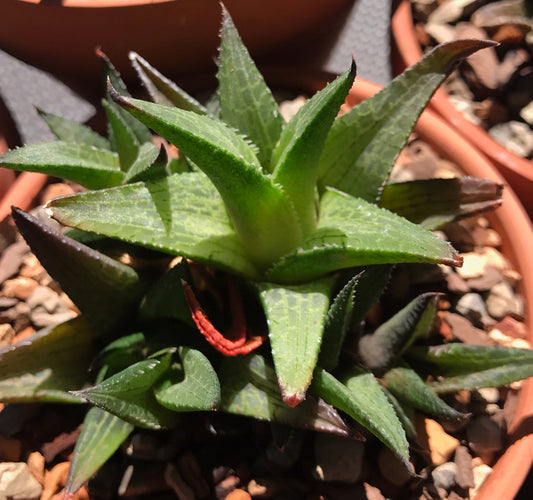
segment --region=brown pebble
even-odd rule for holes
[[[44,456],[40,453],[36,451],[31,453],[28,457],[27,462],[28,467],[33,476],[37,479],[41,485],[44,485],[45,475],[45,461]]]
[[[65,486],[70,465],[70,462],[61,462],[55,466],[49,471],[45,472],[43,492],[42,490],[41,500],[49,500]]]
[[[417,422],[417,433],[421,445],[430,451],[432,463],[435,465],[439,465],[446,462],[456,449],[459,444],[458,440],[452,436],[446,433],[441,425],[433,419],[425,418],[422,423],[423,424],[422,429],[419,422]]]
[[[21,300],[25,300],[29,298],[37,287],[38,283],[34,280],[30,278],[22,277],[18,277],[5,281],[3,286],[2,293],[5,297],[12,297],[17,298]]]
[[[457,466],[457,471],[455,480],[457,485],[463,489],[466,489],[474,487],[474,480],[472,462],[472,458],[467,447],[461,445],[456,449],[454,461]]]
[[[43,191],[41,197],[41,204],[44,204],[48,201],[54,198],[67,195],[74,194],[76,191],[68,184],[60,182],[56,182],[48,185]]]
[[[12,340],[12,344],[14,344],[31,336],[35,333],[35,329],[31,326],[26,326],[18,332]]]
[[[250,494],[244,490],[240,489],[236,489],[231,492],[225,497],[225,500],[251,500],[251,497],[252,498]]]
[[[8,323],[2,323],[4,324],[0,324],[0,347],[4,347],[11,344],[12,340],[15,336],[15,332],[12,326]]]

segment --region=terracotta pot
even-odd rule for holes
[[[444,119],[494,164],[505,180],[514,190],[529,214],[533,219],[533,162],[512,153],[496,141],[482,128],[467,120],[451,103],[447,94],[443,89],[439,89],[431,101],[429,107]],[[417,62],[422,56],[422,51],[415,34],[410,4],[409,0],[402,0],[393,14],[391,26],[397,58],[393,65],[396,74]]]
[[[170,77],[214,68],[213,59],[217,54],[221,12],[219,0],[2,0],[2,28],[0,32],[0,47],[12,55],[32,65],[77,81],[83,80],[89,85],[99,81],[100,67],[93,51],[99,46],[123,72],[123,77],[128,81],[134,74],[128,59],[128,51],[133,50],[138,52],[162,72]],[[354,0],[290,0],[225,0],[225,4],[239,29],[245,43],[255,58],[282,54],[315,41],[321,35],[325,35],[344,18]]]

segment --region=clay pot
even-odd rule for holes
[[[485,130],[464,118],[462,114],[452,105],[445,90],[439,88],[429,105],[429,109],[433,110],[446,121],[465,138],[479,151],[490,160],[519,197],[529,215],[533,219],[533,162],[512,153],[492,138]],[[397,57],[393,65],[396,74],[417,62],[422,56],[422,51],[415,33],[409,0],[401,0],[392,17],[391,28]]]
[[[3,0],[2,5],[2,29],[0,33],[0,47],[12,55],[30,64],[60,76],[90,85],[100,80],[100,67],[94,52],[98,46],[109,56],[116,66],[124,70],[123,77],[128,81],[134,74],[128,59],[128,52],[132,50],[138,52],[162,72],[170,77],[192,72],[212,70],[217,52],[221,13],[220,0]],[[259,0],[225,0],[225,4],[254,58],[283,54],[316,41],[322,35],[326,35],[343,20],[354,0],[270,0],[266,2]]]

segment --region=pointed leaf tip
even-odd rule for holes
[[[293,408],[297,406],[306,398],[299,394],[290,394],[288,395],[284,394],[283,396],[283,400],[288,406]]]

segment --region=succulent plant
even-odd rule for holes
[[[369,429],[411,470],[407,437],[415,433],[409,417],[412,408],[443,419],[466,418],[437,396],[441,392],[504,384],[533,375],[533,356],[530,350],[453,343],[428,347],[419,342],[432,327],[440,294],[421,294],[374,331],[366,332],[364,316],[386,287],[394,263],[462,264],[458,252],[431,231],[454,219],[499,206],[502,186],[476,179],[437,179],[396,184],[387,183],[390,170],[433,92],[461,59],[492,42],[467,39],[439,46],[374,97],[338,115],[355,77],[355,65],[312,97],[287,124],[282,117],[277,102],[244,47],[228,13],[223,13],[217,95],[204,106],[134,53],[130,57],[154,102],[132,98],[112,64],[100,53],[107,74],[108,90],[103,103],[108,119],[108,137],[102,137],[85,126],[41,112],[58,141],[24,146],[0,156],[2,167],[43,172],[81,184],[88,190],[49,201],[45,210],[68,229],[63,233],[15,207],[12,214],[21,232],[41,262],[81,310],[83,315],[0,351],[0,401],[46,401],[91,404],[72,462],[66,491],[75,492],[120,446],[136,426],[154,429],[173,427],[179,412],[216,410],[348,436],[354,434],[350,418]],[[179,149],[179,157],[170,158],[165,148],[155,146],[152,130]]]

